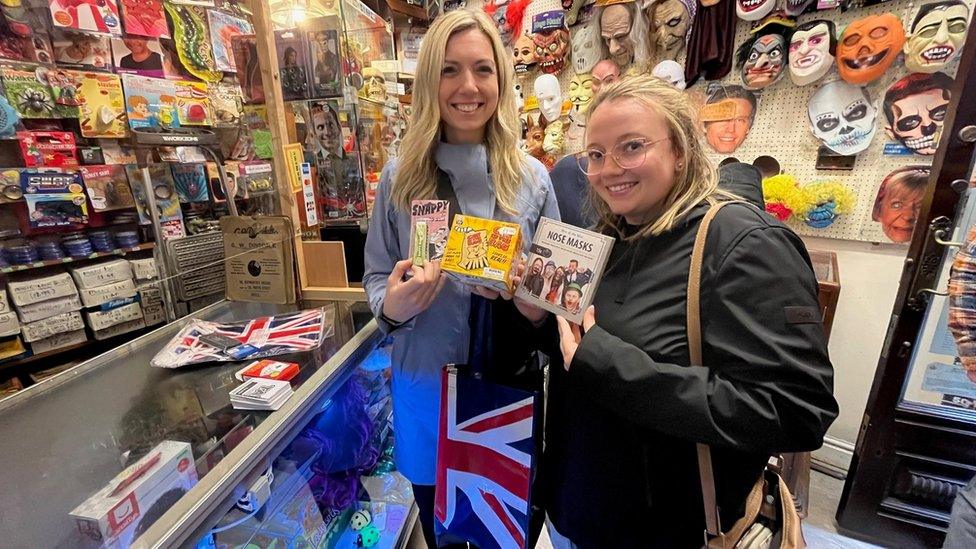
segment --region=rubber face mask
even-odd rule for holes
[[[613,61],[604,59],[598,62],[593,68],[591,72],[593,79],[593,88],[594,94],[599,93],[602,86],[610,84],[620,78],[620,69]]]
[[[965,41],[969,22],[969,10],[964,4],[938,4],[922,6],[912,26],[911,36],[904,45],[905,66],[912,72],[933,73],[943,68],[958,56]]]
[[[576,24],[580,9],[583,7],[585,0],[561,0],[562,7],[565,12],[565,18],[567,26],[571,26]]]
[[[547,121],[551,122],[559,118],[561,113],[562,101],[560,86],[558,80],[554,75],[548,74],[543,74],[536,79],[534,85],[534,92],[538,102],[540,112]]]
[[[594,19],[584,25],[580,25],[570,30],[572,46],[572,64],[576,73],[589,73],[602,56],[598,22]]]
[[[550,123],[545,129],[543,144],[543,151],[549,155],[554,155],[559,153],[563,150],[565,141],[564,137],[563,124],[559,123]]]
[[[546,125],[545,120],[541,119],[537,121],[533,120],[533,116],[528,116],[526,131],[525,145],[527,153],[536,158],[541,158],[544,154],[543,147]]]
[[[853,155],[865,150],[870,144],[876,132],[877,109],[873,105],[864,89],[851,84],[839,81],[834,81],[823,85],[811,96],[808,107],[808,115],[813,134],[826,146],[835,153],[843,155]]]
[[[936,152],[942,132],[951,97],[951,79],[943,73],[928,74],[920,73],[913,73],[894,83],[885,93],[883,108],[887,121],[886,132],[889,137],[897,140],[918,155],[932,155]]]
[[[504,44],[511,44],[513,39],[513,29],[506,17],[508,9],[508,5],[496,5],[496,9],[492,17],[494,21]]]
[[[789,66],[790,78],[795,85],[802,86],[810,84],[817,81],[827,74],[834,62],[834,56],[831,52],[833,39],[833,25],[828,21],[820,20],[799,26],[792,35],[789,47]]]
[[[586,112],[593,97],[594,93],[592,89],[593,80],[590,74],[576,74],[571,80],[569,85],[568,98],[575,110],[581,113]]]
[[[786,0],[784,10],[787,15],[791,17],[796,17],[807,11],[809,9],[815,4],[815,0]]]
[[[631,64],[634,58],[635,45],[631,34],[632,18],[629,9],[621,4],[614,4],[604,8],[600,18],[600,29],[602,37],[614,62],[620,67],[625,67]]]
[[[569,37],[567,29],[559,29],[557,30],[535,34],[533,38],[533,42],[535,46],[535,54],[539,64],[541,71],[547,74],[559,74],[565,66],[567,57],[569,52]]]
[[[900,20],[890,12],[878,15],[870,16],[852,22],[845,30],[837,47],[837,62],[840,75],[843,80],[853,84],[866,84],[879,78],[895,61],[905,42],[905,32]]]
[[[649,10],[651,24],[652,40],[660,58],[671,59],[676,59],[678,55],[684,48],[694,14],[689,12],[689,7],[680,0],[662,0],[653,4]]]
[[[657,77],[667,82],[677,89],[684,90],[686,86],[684,71],[681,65],[675,61],[671,60],[664,60],[656,65],[651,72],[652,76]]]
[[[742,80],[746,88],[752,90],[762,89],[775,83],[782,77],[785,61],[786,46],[784,36],[776,34],[769,34],[758,37],[753,43],[750,52],[741,69]]]
[[[514,61],[514,69],[517,76],[524,76],[536,68],[537,61],[534,43],[531,36],[524,34],[516,41],[513,49]]]
[[[758,21],[773,11],[776,5],[776,0],[735,0],[736,4],[736,13],[739,18],[748,21]]]

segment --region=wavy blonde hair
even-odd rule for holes
[[[520,126],[513,85],[514,79],[514,66],[508,61],[507,52],[491,19],[481,11],[462,9],[444,14],[436,19],[425,35],[418,59],[413,96],[413,113],[411,122],[400,146],[399,163],[391,193],[393,204],[407,211],[412,200],[432,198],[436,195],[437,173],[434,156],[441,131],[441,115],[438,99],[439,86],[447,41],[458,33],[473,29],[480,30],[489,40],[492,46],[499,90],[498,108],[486,124],[485,141],[498,206],[510,214],[516,214],[515,201],[527,165],[526,158],[517,148]]]
[[[598,229],[603,232],[616,235],[624,240],[629,240],[660,235],[673,229],[677,222],[703,201],[713,204],[720,201],[738,199],[736,195],[719,189],[717,171],[707,156],[703,143],[701,126],[697,110],[687,96],[659,78],[644,74],[627,76],[601,89],[592,102],[587,113],[587,125],[595,112],[602,106],[618,101],[629,99],[644,105],[664,118],[668,129],[670,146],[681,162],[681,168],[677,171],[674,184],[664,200],[661,215],[648,221],[635,233],[628,235],[622,234],[623,216],[613,214],[609,207],[590,185],[589,192],[591,205],[598,216]]]

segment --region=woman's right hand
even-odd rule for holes
[[[414,266],[412,260],[408,259],[396,263],[388,279],[388,283],[383,305],[383,315],[391,321],[399,323],[405,322],[427,309],[443,288],[446,278],[441,271],[439,261],[427,262],[424,267]],[[405,275],[412,270],[413,277],[404,280]]]

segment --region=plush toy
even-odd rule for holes
[[[844,30],[837,47],[837,63],[841,78],[849,83],[861,85],[871,82],[881,77],[894,62],[905,43],[905,31],[899,18],[891,13],[868,16],[854,21]]]
[[[922,5],[911,26],[911,35],[904,44],[905,64],[910,71],[929,73],[940,70],[958,56],[965,41],[969,23],[970,12],[968,6],[960,0],[949,0]]]

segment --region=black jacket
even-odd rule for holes
[[[557,530],[582,547],[701,547],[704,524],[695,442],[711,444],[723,527],[727,530],[742,512],[741,505],[771,452],[815,450],[839,409],[832,395],[832,369],[819,316],[817,285],[803,242],[788,228],[751,205],[735,204],[723,209],[710,226],[702,273],[701,311],[704,367],[689,367],[685,305],[690,257],[695,234],[707,206],[701,205],[673,230],[660,236],[615,244],[607,269],[595,295],[597,325],[584,335],[568,372],[562,367],[560,354],[553,351],[546,429],[546,449],[543,466],[547,510]]]

